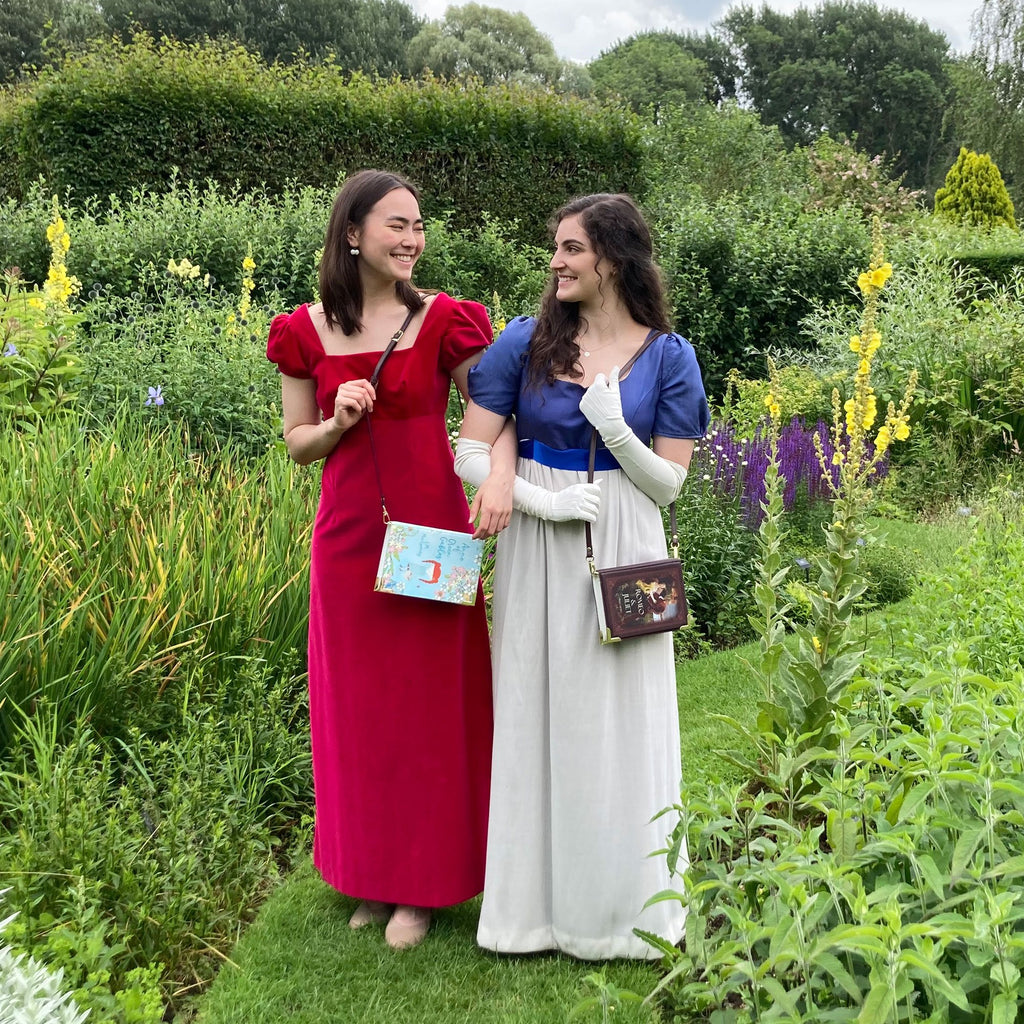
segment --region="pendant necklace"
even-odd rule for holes
[[[583,348],[582,344],[577,342],[578,347],[582,356],[587,357],[591,357],[591,351]],[[594,351],[600,351],[614,343],[610,341],[599,347]]]

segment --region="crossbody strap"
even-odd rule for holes
[[[652,328],[642,345],[627,362],[620,371],[619,377],[620,381],[626,376],[640,355],[663,333]],[[598,433],[595,427],[591,435],[588,460],[588,482],[593,482],[594,478],[595,463],[598,440]],[[676,501],[670,504],[670,518],[672,527],[671,542],[674,557],[678,557],[679,541]],[[592,529],[590,521],[585,521],[586,557],[592,564],[594,557],[593,552]]]
[[[403,336],[408,326],[418,310],[410,310],[403,323],[391,338],[388,344],[381,354],[368,382],[376,389],[384,365]],[[386,525],[390,520],[386,507],[379,465],[372,428],[371,415],[368,411],[365,417],[370,440],[371,451],[382,508],[383,521]]]

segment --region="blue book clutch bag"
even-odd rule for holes
[[[473,605],[476,601],[484,541],[474,540],[470,534],[400,522],[390,521],[387,526],[373,590],[463,605]]]

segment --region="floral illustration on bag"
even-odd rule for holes
[[[378,591],[471,606],[476,601],[483,542],[473,540],[469,534],[392,521],[388,524],[374,587]]]

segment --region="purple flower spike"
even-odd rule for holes
[[[148,396],[145,402],[145,406],[161,406],[165,403],[162,394],[162,386],[148,387]]]
[[[15,356],[19,354],[17,347],[12,342],[8,342],[4,349],[2,354],[4,357]]]

